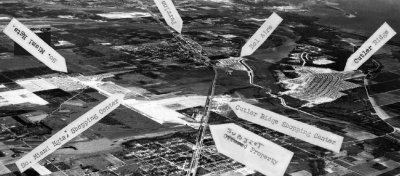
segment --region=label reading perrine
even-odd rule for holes
[[[253,54],[266,40],[279,25],[283,20],[282,18],[275,13],[273,13],[262,25],[256,32],[246,43],[242,48],[241,51],[240,57],[247,56]]]
[[[283,176],[293,156],[293,152],[286,149],[255,134],[241,127],[231,123],[230,124],[214,125],[210,125],[210,129],[218,151],[219,152],[259,172],[269,176]]]
[[[233,110],[238,117],[251,122],[285,134],[294,137],[312,144],[335,152],[339,153],[343,141],[343,137],[321,129],[292,119],[276,113],[261,108],[241,101],[231,102],[230,101],[229,105]]]
[[[356,70],[364,63],[377,51],[387,42],[394,36],[396,35],[396,32],[385,22],[364,44],[354,53],[348,58],[344,71],[347,71]]]
[[[47,156],[78,135],[83,132],[96,123],[119,106],[123,100],[123,95],[113,95],[78,118],[69,124],[30,152],[16,162],[18,169],[23,172]]]
[[[14,41],[39,60],[51,69],[57,71],[63,72],[67,72],[67,68],[66,63],[64,58],[50,46],[45,42],[41,39],[33,32],[17,20],[14,17],[9,24],[4,28],[3,32],[8,36]]]
[[[155,3],[166,22],[167,24],[179,33],[181,33],[183,25],[183,22],[181,18],[172,1],[170,0],[154,0]]]

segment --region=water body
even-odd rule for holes
[[[329,2],[335,2],[330,5],[332,8],[320,6],[314,6],[312,12],[316,12],[316,16],[320,18],[320,23],[340,28],[346,31],[363,34],[369,36],[386,21],[398,34],[392,39],[400,42],[400,1],[398,0],[329,0]]]

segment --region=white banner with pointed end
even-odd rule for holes
[[[396,32],[385,22],[364,44],[354,53],[348,58],[344,71],[349,71],[356,70],[364,63],[376,52],[387,42],[394,36],[396,35]]]
[[[123,100],[124,95],[118,94],[119,95],[114,95],[108,98],[69,124],[30,152],[16,162],[18,169],[23,172],[34,165],[41,160],[59,148],[63,145],[83,132],[99,121],[104,117],[115,109],[120,105]]]
[[[37,164],[32,165],[32,167],[39,175],[43,176],[52,174],[52,172],[45,167],[39,164],[39,163],[35,163]]]
[[[240,57],[247,56],[253,54],[266,40],[279,25],[283,20],[280,16],[275,13],[273,13],[262,25],[256,32],[246,43],[242,48],[241,51]]]
[[[50,46],[40,38],[33,32],[17,20],[18,19],[13,18],[9,24],[4,28],[3,32],[8,36],[14,41],[39,60],[51,69],[57,71],[63,72],[67,72],[67,68],[64,56],[63,57]]]
[[[154,0],[155,3],[161,13],[167,24],[179,33],[181,33],[183,25],[183,22],[181,18],[172,1],[173,0]]]
[[[320,147],[339,153],[343,141],[343,137],[335,134],[328,131],[322,130],[316,127],[300,122],[274,112],[267,110],[261,108],[241,101],[227,103],[239,118],[243,119],[248,121],[265,127],[282,133],[296,138]]]
[[[293,152],[286,149],[253,133],[237,125],[230,123],[231,124],[214,125],[210,125],[211,133],[218,151],[219,152],[243,164],[252,169],[269,176],[283,176],[293,156]]]

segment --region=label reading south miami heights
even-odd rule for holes
[[[63,145],[83,132],[99,121],[104,117],[115,109],[120,105],[123,100],[124,95],[113,95],[105,100],[101,103],[69,124],[40,145],[35,148],[16,162],[18,169],[22,172],[28,169],[41,160],[59,148]]]

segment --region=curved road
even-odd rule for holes
[[[376,102],[374,98],[370,96],[367,86],[369,85],[369,79],[368,81],[365,77],[364,79],[364,87],[368,98],[371,104],[375,111],[377,116],[381,119],[387,124],[393,128],[395,130],[392,133],[396,131],[398,129],[385,121],[385,120],[390,118],[392,117],[388,115]]]
[[[384,135],[376,137],[385,137],[400,143],[398,139],[394,137],[390,135],[400,131],[400,129],[396,128],[389,124],[385,121],[383,120],[388,118],[388,116],[385,111],[378,106],[376,105],[375,101],[371,96],[370,98],[367,88],[368,82],[364,77],[364,84],[366,91],[368,97],[372,106],[376,112],[376,116],[377,115],[386,123],[393,128],[393,131]],[[285,100],[281,97],[272,93],[269,91],[265,92],[272,97],[277,98],[281,101],[281,105],[289,109],[295,110],[302,113],[309,115],[317,119],[327,121],[337,121],[330,119],[322,118],[313,114],[304,111],[290,106],[286,104]],[[253,80],[254,74],[253,70],[245,63],[245,59],[241,59],[240,62],[247,70],[249,78],[249,83],[254,86],[264,89],[268,89],[256,84],[254,84]],[[353,140],[355,141],[351,141],[343,142],[343,144],[356,143],[361,141],[363,140]]]
[[[292,107],[286,104],[286,102],[283,98],[278,95],[274,94],[269,90],[269,91],[265,92],[272,97],[275,98],[279,99],[281,101],[281,105],[285,107],[286,108],[298,111],[316,118],[321,119],[323,119],[322,118],[312,114],[296,108],[294,107]],[[254,78],[254,71],[252,70],[250,66],[249,66],[245,63],[245,59],[241,59],[239,62],[246,68],[248,73],[249,79],[249,83],[254,86],[257,87],[262,88],[260,89],[268,90],[268,89],[260,85],[258,85],[253,82]]]
[[[394,127],[385,121],[383,120],[390,118],[390,116],[382,109],[377,105],[375,100],[369,95],[367,88],[368,83],[367,79],[364,78],[364,86],[366,90],[367,95],[372,106],[376,112],[376,116],[377,115],[386,123],[394,129],[394,131],[387,134],[391,134],[397,131],[400,131],[400,129],[398,129]],[[313,114],[309,113],[294,107],[292,107],[286,104],[286,102],[283,98],[278,95],[274,94],[269,91],[265,92],[272,97],[280,100],[282,106],[289,109],[295,110],[302,113],[306,114],[319,119],[330,120],[328,119],[322,118]],[[253,82],[254,78],[254,71],[251,69],[252,68],[245,63],[245,59],[241,59],[239,62],[246,68],[248,73],[249,78],[249,82],[251,85],[264,89],[264,90],[268,89],[264,87],[256,84]]]

